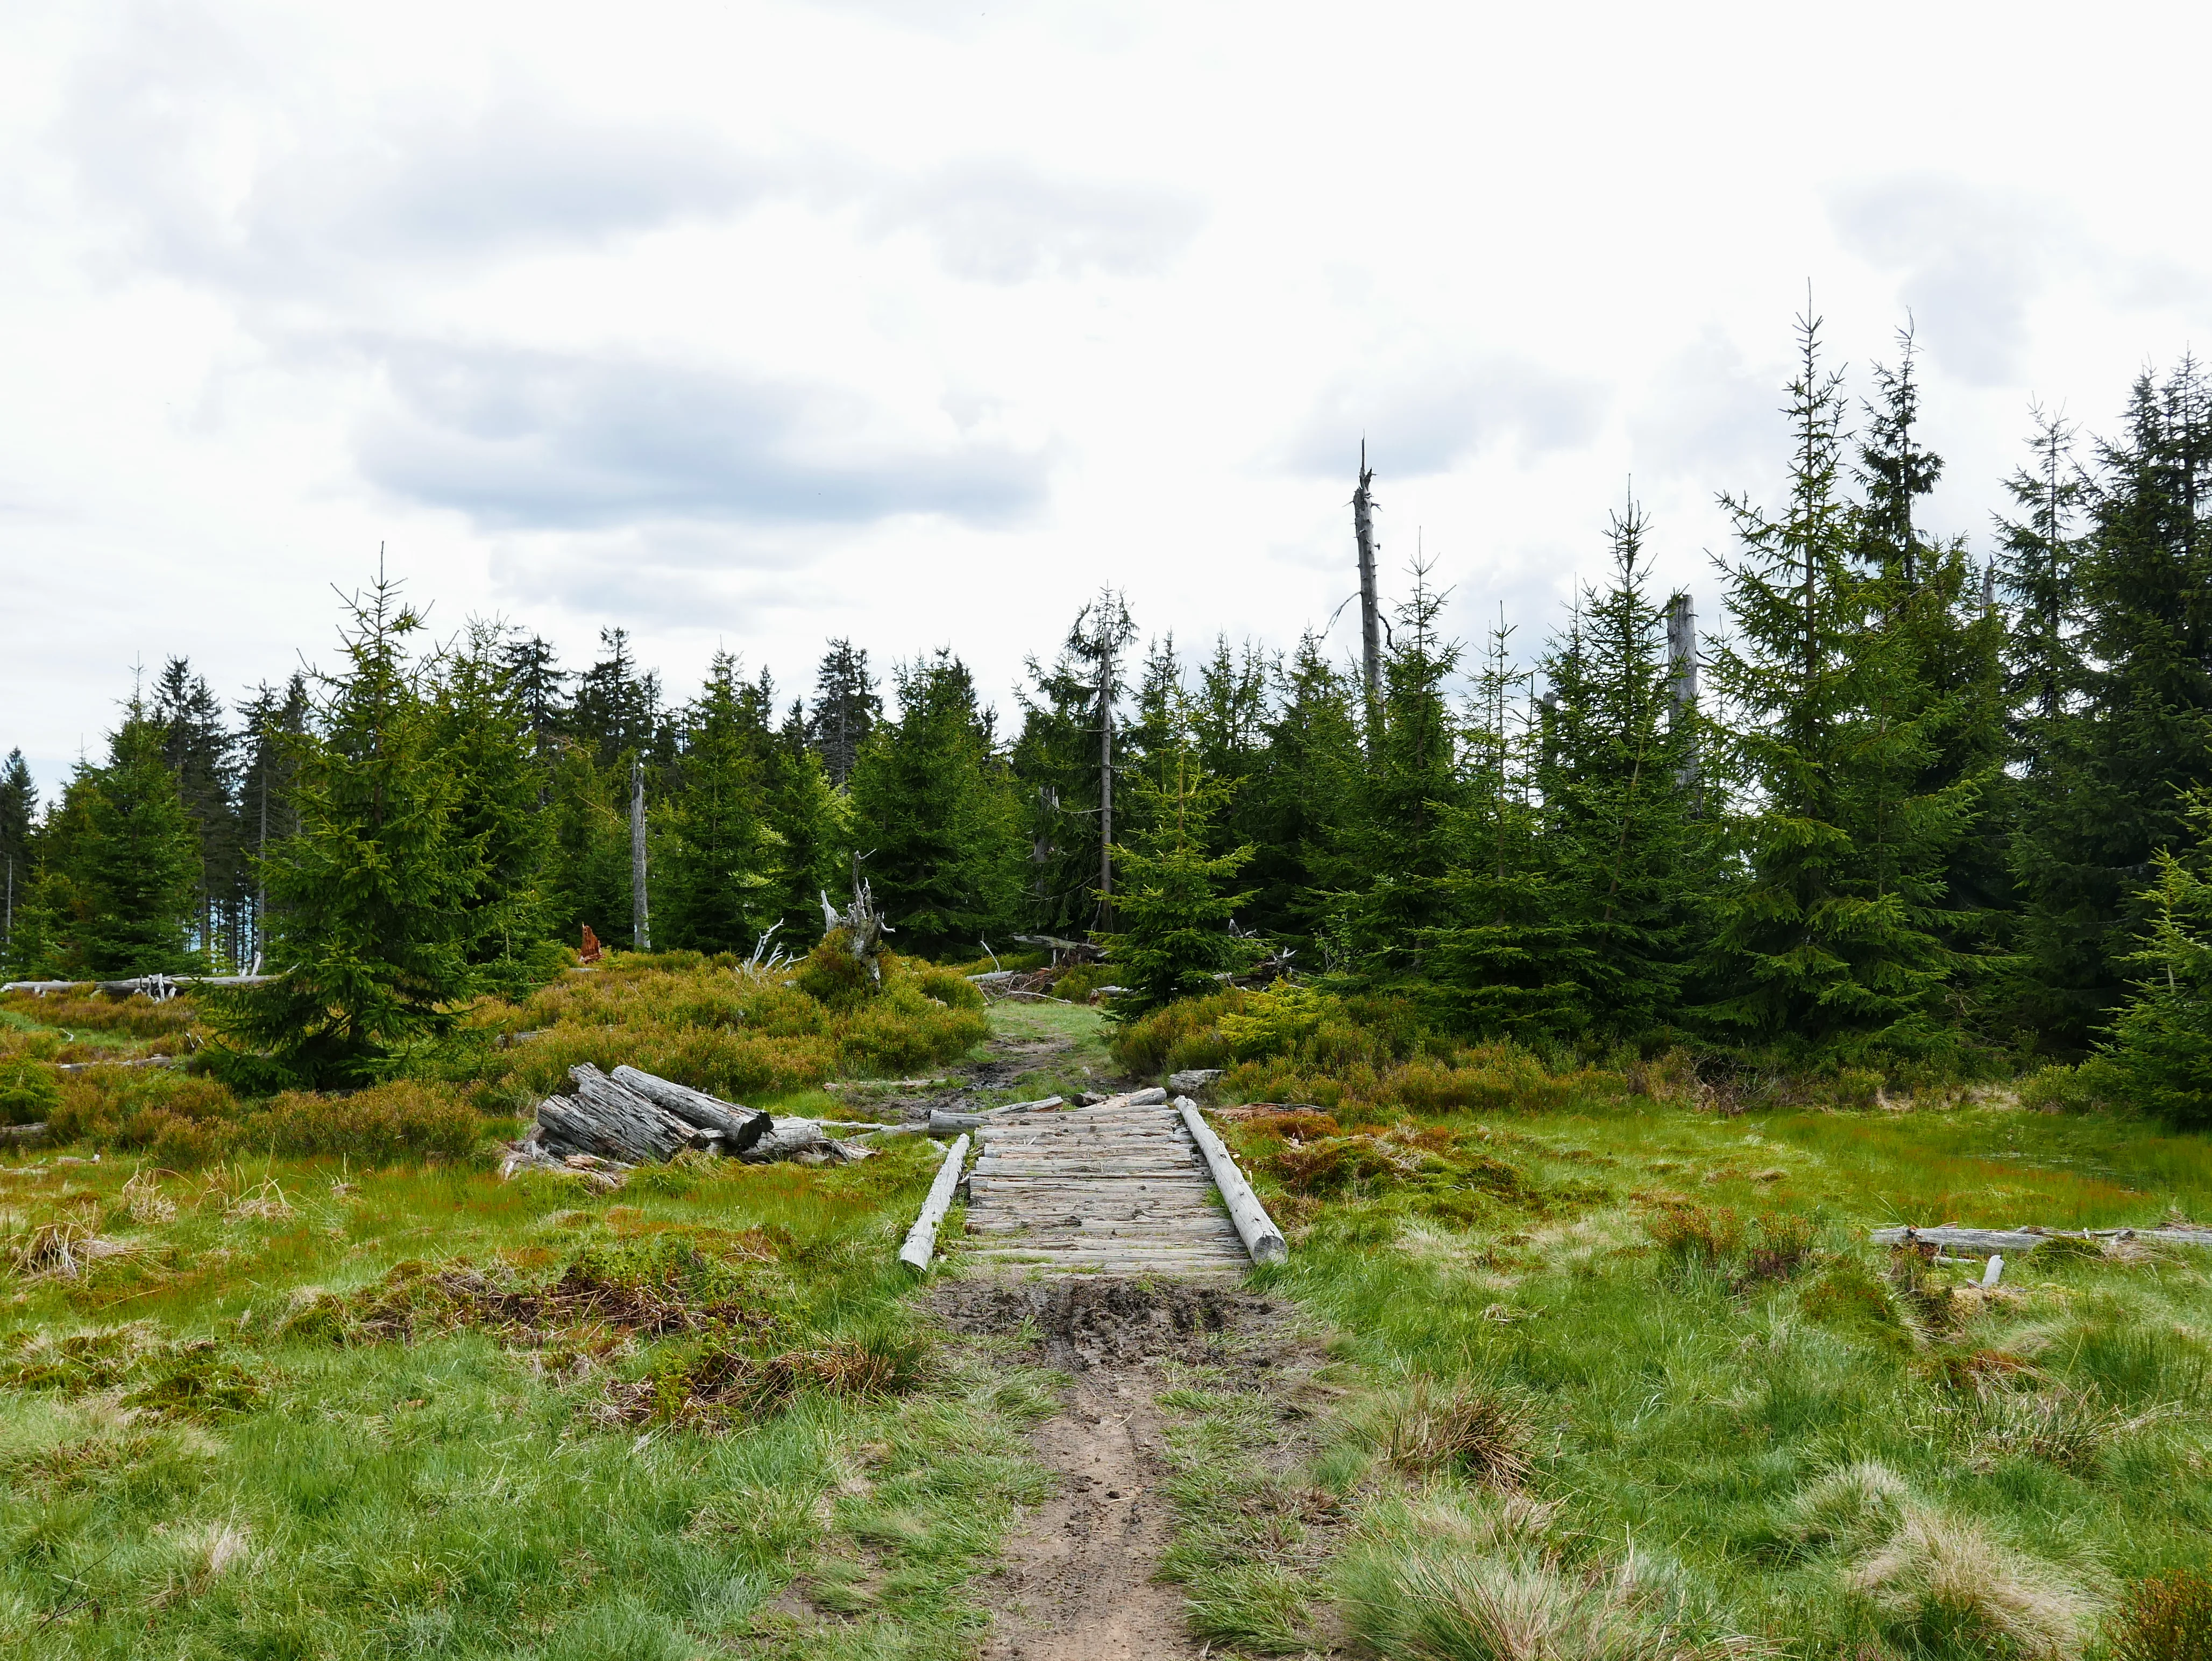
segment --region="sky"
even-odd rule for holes
[[[880,665],[949,646],[1000,705],[1103,582],[1123,590],[1141,630],[1286,647],[1355,590],[1349,497],[1363,438],[1376,474],[1386,598],[1402,600],[1418,549],[1470,642],[1504,615],[1529,652],[1607,561],[1607,520],[1632,489],[1650,515],[1656,577],[1717,615],[1722,491],[1778,499],[1795,320],[1810,305],[1859,396],[1909,320],[1919,346],[1927,439],[1948,464],[1924,521],[1985,554],[2036,403],[2112,431],[2132,379],[2212,336],[2212,222],[2202,210],[2198,78],[2212,17],[2184,7],[1363,4],[953,4],[928,0],[691,4],[112,4],[0,8],[0,731],[51,786],[112,727],[135,676],[181,653],[227,698],[333,656],[341,600],[386,567],[443,633],[492,616],[544,634],[579,668],[617,624],[680,699],[719,648],[803,691],[827,637],[850,637]],[[1356,650],[1356,606],[1329,639]]]

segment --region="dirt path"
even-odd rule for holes
[[[1006,1334],[1025,1330],[1041,1334],[1034,1358],[1069,1372],[1074,1382],[1060,1413],[1036,1430],[1033,1446],[1056,1482],[1053,1497],[1021,1523],[997,1572],[1006,1592],[993,1636],[982,1652],[988,1661],[1123,1661],[1123,1658],[1195,1658],[1200,1650],[1184,1635],[1181,1592],[1152,1579],[1171,1537],[1172,1514],[1163,1485],[1168,1470],[1159,1417],[1154,1407],[1160,1361],[1209,1357],[1209,1342],[1234,1325],[1266,1323],[1278,1315],[1272,1303],[1215,1283],[1085,1277],[1019,1282],[988,1279],[945,1283],[933,1294],[930,1305],[955,1332]]]

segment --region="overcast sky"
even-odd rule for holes
[[[1348,495],[1363,433],[1377,470],[1389,591],[1420,539],[1469,638],[1504,605],[1532,645],[1604,557],[1606,518],[1630,480],[1654,517],[1660,576],[1714,600],[1709,554],[1727,548],[1717,491],[1775,499],[1786,443],[1777,407],[1807,286],[1857,388],[1910,312],[1923,349],[1928,436],[1950,464],[1929,519],[1982,549],[2036,399],[2109,430],[2133,375],[2212,336],[2200,90],[2208,15],[2178,6],[1881,5],[941,4],[930,0],[693,4],[100,4],[0,7],[0,749],[19,743],[50,782],[111,725],[136,664],[186,653],[226,696],[331,652],[336,599],[387,562],[444,627],[495,614],[549,635],[578,666],[618,623],[681,696],[720,644],[796,690],[833,633],[884,660],[949,644],[999,700],[1103,579],[1124,588],[1142,628],[1287,644],[1353,587]]]

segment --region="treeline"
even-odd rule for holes
[[[6,949],[17,975],[294,963],[350,928],[359,951],[427,950],[404,995],[426,1011],[464,985],[502,985],[547,972],[546,942],[632,943],[630,794],[644,782],[652,945],[746,954],[772,929],[803,945],[819,928],[819,894],[867,879],[903,950],[968,960],[1015,931],[1108,935],[1139,1009],[1270,953],[1341,987],[1397,995],[1451,1028],[1587,1046],[1688,1042],[1787,1064],[1982,1070],[2087,1052],[2120,1019],[2185,1061],[2207,1023],[2206,795],[2212,764],[2212,390],[2195,362],[2138,379],[2115,432],[2094,440],[2041,414],[1988,554],[1928,535],[1917,515],[1943,464],[1923,444],[1911,339],[1853,402],[1807,322],[1790,398],[1791,464],[1773,498],[1727,497],[1736,542],[1723,567],[1725,615],[1693,661],[1668,652],[1668,597],[1650,582],[1647,522],[1632,500],[1612,518],[1610,575],[1586,588],[1526,668],[1504,623],[1472,649],[1440,632],[1441,595],[1417,571],[1372,688],[1311,634],[1287,652],[1149,641],[1109,589],[1026,672],[1014,726],[1002,732],[959,658],[939,651],[892,667],[885,687],[848,642],[832,642],[808,694],[792,698],[722,655],[690,699],[672,702],[617,629],[574,674],[536,636],[485,624],[434,647],[388,586],[358,603],[339,672],[258,692],[229,727],[187,664],[174,662],[42,818],[19,767],[0,787],[0,838],[22,881]],[[338,928],[330,893],[421,878]]]

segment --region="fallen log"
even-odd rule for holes
[[[1204,1156],[1237,1233],[1254,1264],[1279,1263],[1287,1260],[1287,1246],[1283,1235],[1247,1182],[1224,1144],[1204,1120],[1193,1100],[1178,1097],[1176,1106]]]
[[[162,1055],[149,1057],[55,1064],[57,1072],[72,1074],[98,1067],[172,1066],[181,1064],[185,1058]]]
[[[45,1122],[38,1122],[21,1125],[0,1126],[0,1145],[14,1145],[23,1146],[34,1145],[45,1141],[48,1128]]]
[[[1972,1229],[1949,1227],[1917,1228],[1908,1227],[1871,1229],[1869,1235],[1875,1243],[1892,1245],[1918,1244],[1984,1256],[1996,1253],[2032,1252],[2047,1240],[2061,1238],[2130,1240],[2173,1245],[2212,1246],[2212,1229],[2181,1227],[2082,1230],[2059,1230],[2033,1227],[2014,1230]]]
[[[898,1254],[899,1260],[919,1270],[927,1270],[934,1253],[936,1236],[949,1210],[970,1141],[963,1134],[951,1145],[935,1176],[920,1215],[908,1232]]]
[[[580,1064],[568,1070],[576,1094],[572,1097],[551,1097],[540,1104],[537,1117],[550,1142],[564,1145],[562,1151],[601,1155],[630,1163],[664,1162],[687,1147],[711,1144],[721,1139],[670,1115],[641,1094],[612,1080],[589,1064]]]
[[[612,1079],[649,1100],[666,1112],[698,1129],[717,1132],[725,1139],[726,1150],[744,1156],[772,1126],[769,1116],[623,1064],[614,1069]]]
[[[180,988],[253,986],[270,983],[283,977],[276,975],[251,974],[237,976],[173,976],[156,975],[105,981],[67,980],[26,980],[0,984],[0,995],[23,991],[41,997],[51,992],[64,992],[84,989],[126,997],[138,993],[165,999]]]

